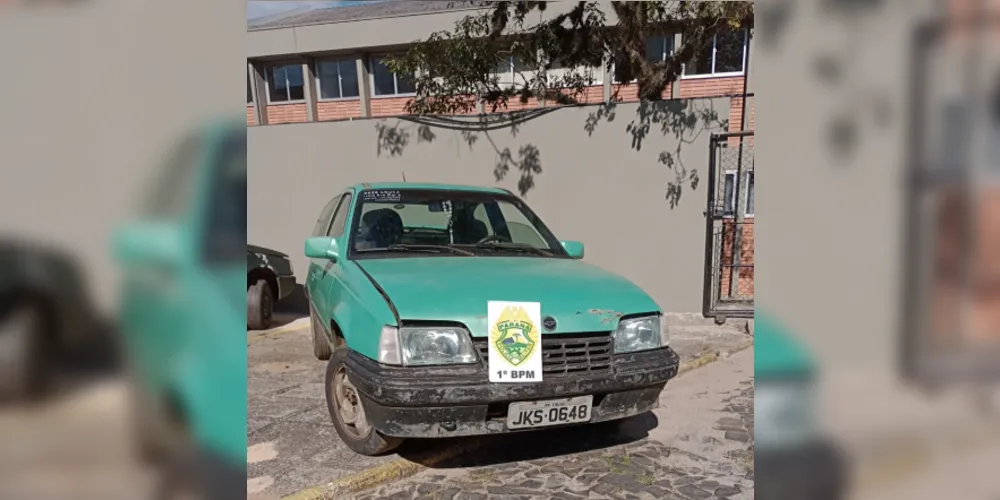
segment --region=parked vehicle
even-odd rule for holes
[[[115,251],[124,273],[119,323],[135,389],[133,405],[137,439],[142,455],[166,466],[161,495],[165,498],[245,498],[246,450],[246,339],[243,294],[239,290],[240,260],[246,241],[246,127],[240,122],[212,126],[192,133],[180,144],[148,196],[143,218],[121,229],[116,236]]]
[[[254,245],[247,244],[247,328],[254,330],[266,329],[271,327],[275,304],[290,295],[294,289],[296,282],[292,265],[287,254],[274,250]]]
[[[358,454],[373,455],[389,452],[408,437],[447,437],[499,433],[616,420],[655,409],[660,392],[677,371],[678,360],[661,325],[661,309],[644,291],[623,278],[581,261],[585,250],[580,242],[559,241],[523,201],[507,190],[430,184],[388,183],[353,185],[327,203],[304,249],[311,261],[306,282],[316,357],[327,360],[326,398],[333,423],[343,441]]]
[[[845,496],[848,469],[844,456],[819,430],[816,419],[815,384],[817,376],[815,362],[809,354],[782,325],[769,315],[757,312],[755,316],[755,387],[754,395],[755,439],[754,462],[756,471],[755,484],[755,497],[762,500],[808,499],[837,500]]]
[[[9,239],[0,241],[0,400],[20,402],[40,399],[50,394],[58,355],[62,354],[69,358],[90,344],[102,323],[89,297],[81,271],[72,256],[67,253],[36,242]]]

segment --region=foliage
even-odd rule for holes
[[[391,58],[386,62],[397,74],[415,74],[417,93],[406,111],[415,114],[476,113],[480,102],[490,111],[505,110],[513,98],[525,104],[532,98],[570,105],[579,101],[586,87],[593,85],[606,68],[617,83],[628,84],[635,79],[640,99],[659,101],[667,86],[679,77],[683,64],[692,60],[721,30],[753,29],[753,3],[738,1],[663,1],[611,2],[613,18],[603,11],[601,2],[576,2],[567,12],[547,16],[547,1],[468,2],[484,9],[459,21],[452,31],[435,32],[426,40],[416,44],[404,55]],[[646,37],[684,32],[683,43],[663,60],[651,61],[646,59]],[[507,82],[497,72],[498,65],[514,77]]]

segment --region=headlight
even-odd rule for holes
[[[457,327],[406,327],[399,329],[392,327],[383,327],[379,348],[379,361],[385,364],[405,365],[409,366],[428,365],[467,364],[476,362],[477,358],[469,333],[466,329]]]
[[[816,434],[815,421],[815,402],[813,398],[812,384],[807,381],[788,381],[786,382],[762,382],[757,384],[754,389],[755,441],[757,447],[764,449],[786,449],[808,442]]]
[[[619,321],[618,327],[614,334],[614,349],[616,353],[626,353],[654,349],[669,344],[666,332],[661,330],[661,321],[659,315],[649,316],[623,319]]]

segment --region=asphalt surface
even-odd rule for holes
[[[752,441],[753,354],[752,348],[679,377],[668,385],[659,410],[630,419],[617,426],[609,424],[486,438],[407,441],[396,454],[375,458],[359,456],[346,448],[339,440],[326,409],[323,386],[325,363],[312,357],[310,332],[302,321],[268,332],[248,333],[248,493],[259,498],[284,496],[402,460],[431,464],[424,458],[455,445],[473,449],[451,460],[433,465],[413,478],[371,490],[372,498],[426,497],[424,490],[435,484],[470,492],[467,482],[470,477],[484,479],[481,494],[526,496],[531,489],[538,498],[575,498],[572,492],[588,486],[603,490],[609,480],[623,493],[634,489],[641,497],[665,498],[659,493],[674,492],[700,499],[700,490],[718,498],[741,498],[742,492],[752,491],[751,453]],[[681,331],[672,344],[688,360],[713,347],[731,348],[747,341],[747,336],[729,331],[685,340]],[[580,471],[579,476],[557,473],[559,469]],[[429,496],[449,499],[445,490]],[[557,483],[565,485],[563,490],[553,489]]]

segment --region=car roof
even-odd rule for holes
[[[357,191],[369,189],[413,190],[434,190],[457,191],[466,191],[486,193],[505,194],[513,194],[504,188],[437,183],[390,182],[375,182],[373,183],[360,183],[351,187]]]

